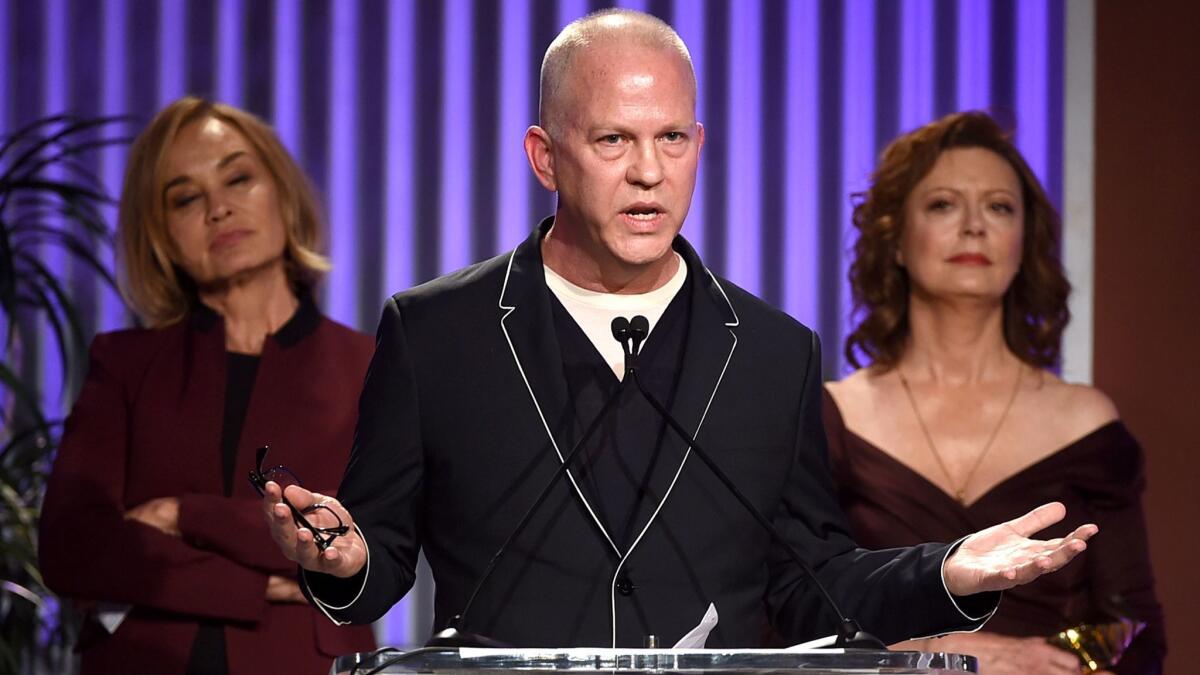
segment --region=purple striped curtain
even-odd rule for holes
[[[147,119],[163,104],[187,92],[203,95],[248,109],[270,121],[322,193],[331,224],[333,270],[323,289],[323,306],[335,319],[371,332],[386,295],[513,247],[555,204],[529,172],[520,143],[526,126],[536,121],[538,69],[543,51],[565,22],[610,3],[569,0],[0,0],[0,133],[7,133],[41,116],[65,111],[83,115],[131,113]],[[698,116],[707,130],[701,173],[685,232],[711,268],[819,330],[824,340],[827,376],[843,373],[840,343],[848,327],[847,252],[852,244],[849,194],[863,189],[881,147],[897,134],[954,110],[984,107],[1016,126],[1019,145],[1057,203],[1062,195],[1063,1],[1059,0],[646,0],[619,4],[653,13],[675,26],[691,49],[700,85]],[[422,642],[428,634],[432,590],[427,580],[379,625],[383,642],[402,645]],[[131,322],[116,296],[99,292],[85,270],[69,270],[73,292],[87,309],[90,329],[109,330]],[[116,195],[124,166],[124,147],[94,157],[94,168]],[[40,371],[49,399],[62,388],[53,358],[44,357]]]

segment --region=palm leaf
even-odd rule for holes
[[[67,395],[76,389],[86,367],[86,335],[79,308],[66,287],[62,270],[51,269],[42,258],[48,246],[63,252],[113,289],[117,284],[101,250],[112,247],[111,206],[117,204],[85,157],[108,147],[126,144],[130,140],[112,126],[133,120],[126,115],[86,119],[64,114],[38,119],[0,140],[0,319],[7,321],[4,353],[0,355],[0,400],[5,401],[0,429],[0,572],[8,586],[0,591],[0,674],[22,668],[22,661],[37,661],[33,667],[56,673],[66,663],[64,646],[71,643],[78,624],[68,604],[59,604],[45,586],[36,563],[36,524],[53,451],[61,430],[61,421],[47,419],[42,408],[44,394],[17,367],[14,352],[26,336],[43,334],[43,340],[56,339]]]
[[[14,396],[16,403],[24,405],[24,409],[33,419],[35,424],[44,426],[48,423],[42,412],[37,395],[7,364],[0,362],[0,382],[7,386]]]
[[[23,142],[28,145],[24,152],[9,164],[9,169],[0,176],[0,184],[12,178],[14,174],[25,167],[26,162],[31,162],[46,149],[60,143],[65,138],[89,130],[108,126],[119,121],[132,121],[132,116],[116,116],[81,119],[65,114],[44,119],[16,132],[0,150],[0,157]],[[52,127],[59,122],[66,125],[51,135],[35,135],[31,133],[34,129]]]
[[[49,292],[57,306],[57,311],[50,302],[45,305],[48,312],[61,311],[61,315],[65,318],[72,346],[78,347],[78,351],[86,348],[86,337],[75,305],[54,275],[44,264],[30,253],[23,251],[17,251],[17,258],[31,268],[34,280],[40,282],[41,288]],[[73,360],[62,364],[64,370],[68,370],[77,364]]]
[[[46,197],[42,193],[26,191],[12,203],[12,209],[19,214],[14,222],[19,223],[33,216],[29,214],[40,212],[45,209],[49,209],[64,216],[78,224],[83,225],[88,234],[111,245],[112,233],[95,202],[85,197],[78,197],[71,195],[59,196],[56,192],[54,198]],[[111,202],[105,205],[112,206]]]
[[[88,242],[62,229],[46,225],[29,223],[23,223],[13,228],[13,232],[24,235],[28,233],[22,240],[34,243],[53,243],[62,247],[71,252],[74,257],[83,262],[112,288],[117,288],[117,281],[110,271],[94,253],[93,248]]]
[[[59,317],[59,312],[53,307],[52,300],[41,287],[35,284],[30,284],[28,290],[36,296],[24,299],[27,305],[38,310],[42,310],[47,320],[51,325],[59,353],[61,367],[65,377],[64,392],[76,392],[80,381],[79,369],[71,367],[76,364],[77,344],[72,345],[71,338]]]
[[[109,137],[90,141],[82,142],[72,145],[63,145],[57,152],[46,154],[40,161],[32,162],[21,174],[26,177],[36,175],[44,168],[48,166],[58,165],[68,169],[74,174],[81,174],[97,187],[101,187],[104,183],[91,171],[86,169],[81,165],[71,160],[71,158],[90,152],[112,146],[126,144],[132,142],[133,137]]]

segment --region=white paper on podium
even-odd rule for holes
[[[818,649],[832,645],[836,642],[837,635],[831,635],[811,640],[807,642],[801,643],[789,647],[784,651],[802,651]],[[829,650],[830,652],[834,652],[835,650]],[[842,650],[836,650],[839,652]]]
[[[698,625],[686,634],[674,645],[673,649],[704,649],[709,635],[718,622],[718,614],[714,604],[710,603],[703,617]]]
[[[96,617],[99,622],[109,634],[114,633],[127,616],[133,606],[126,604],[109,603],[101,602],[97,604],[96,613]]]

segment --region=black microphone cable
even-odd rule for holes
[[[781,545],[814,583],[826,603],[838,617],[840,622],[833,648],[881,650],[888,649],[879,639],[861,629],[857,622],[845,615],[816,575],[814,571],[774,526],[746,497],[702,448],[691,434],[687,432],[669,412],[648,390],[639,377],[636,360],[641,345],[648,335],[649,325],[646,317],[639,315],[630,319],[627,340],[632,344],[626,348],[627,358],[626,375],[621,384],[632,380],[642,395],[677,434],[688,443],[690,447],[702,461],[764,529]]]
[[[490,647],[501,647],[508,646],[487,637],[465,633],[464,629],[467,615],[477,596],[494,571],[497,564],[515,540],[523,531],[557,484],[568,471],[573,461],[597,429],[625,388],[624,378],[610,395],[595,418],[567,455],[563,457],[559,467],[505,541],[492,557],[470,595],[461,612],[450,619],[446,628],[436,634],[426,643],[427,647],[483,646]],[[618,316],[611,324],[612,336],[622,343],[625,353],[627,371],[631,366],[631,360],[637,358],[625,344],[630,335],[630,321]]]

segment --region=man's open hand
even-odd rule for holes
[[[1082,525],[1064,538],[1045,540],[1031,539],[1030,536],[1062,520],[1067,511],[1061,503],[1053,502],[1039,507],[1018,518],[983,530],[967,537],[945,563],[944,576],[948,590],[955,595],[964,596],[981,592],[1003,590],[1027,583],[1047,573],[1060,569],[1086,548],[1086,541],[1099,530],[1095,524]]]
[[[331,545],[322,552],[316,545],[311,531],[296,524],[291,511],[282,500],[280,486],[272,480],[265,485],[262,507],[273,538],[285,556],[307,570],[345,578],[356,574],[365,566],[367,553],[365,544],[354,527],[352,517],[336,499],[306,490],[298,485],[288,485],[286,495],[288,500],[315,528],[331,528],[339,525],[337,518],[350,529],[345,534],[336,537]],[[328,508],[311,509],[318,503]]]

